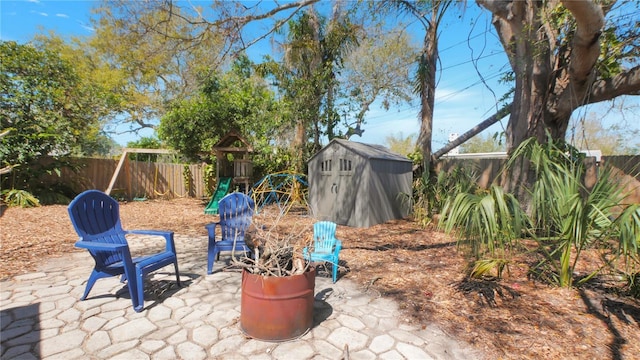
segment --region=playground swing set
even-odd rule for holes
[[[287,214],[296,203],[307,207],[307,191],[308,185],[304,174],[298,174],[290,172],[283,172],[266,175],[251,187],[249,182],[253,174],[253,165],[249,155],[254,152],[252,146],[236,132],[232,131],[220,140],[213,148],[216,158],[216,188],[203,213],[214,215],[218,214],[218,202],[232,190],[244,192],[253,198],[258,211],[267,205],[276,204],[282,214]],[[124,193],[129,200],[138,201],[143,201],[149,198],[173,196],[183,197],[172,187],[171,179],[175,179],[175,166],[170,167],[170,176],[161,176],[160,165],[151,161],[151,156],[147,156],[146,162],[138,160],[140,154],[154,155],[176,155],[178,151],[163,149],[124,148],[121,156],[105,193],[109,195]],[[121,172],[125,173],[126,181],[123,189],[114,188]],[[136,160],[129,160],[129,154],[135,154]],[[153,181],[148,174],[153,173]]]
[[[248,193],[256,205],[256,211],[260,211],[265,205],[275,204],[278,208],[280,213],[285,215],[297,204],[308,208],[307,204],[308,184],[304,175],[290,172],[280,172],[278,173],[268,174],[252,186]],[[231,189],[232,179],[228,177],[221,177],[215,192],[205,210],[205,214],[216,215],[218,210],[218,203],[223,197],[229,193]]]
[[[168,169],[171,176],[160,176],[160,165],[151,161],[152,156],[147,156],[146,162],[138,160],[140,154],[157,155],[161,154],[170,155],[178,154],[175,150],[161,149],[124,148],[122,154],[110,181],[109,185],[105,192],[107,195],[125,194],[128,199],[135,201],[144,201],[151,197],[182,196],[176,193],[176,190],[172,188],[171,179],[175,179],[175,166],[172,166]],[[125,188],[117,189],[113,189],[122,171],[125,173]],[[154,172],[153,183],[147,174]],[[135,153],[135,160],[131,161],[128,156]]]
[[[216,188],[204,212],[213,215],[218,214],[218,202],[234,188],[252,197],[258,211],[267,204],[276,204],[283,214],[289,211],[294,204],[298,203],[306,205],[306,193],[307,183],[304,179],[304,175],[285,172],[266,175],[250,188],[249,182],[253,174],[253,165],[250,157],[253,152],[253,148],[238,132],[232,131],[226,135],[212,148],[216,157]]]
[[[253,173],[253,165],[249,155],[253,153],[253,147],[237,131],[231,131],[224,136],[220,140],[212,149],[216,157],[216,188],[209,202],[204,211],[205,214],[215,215],[218,214],[218,203],[232,188],[236,188],[247,194],[249,190],[249,182]]]

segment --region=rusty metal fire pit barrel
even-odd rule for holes
[[[242,276],[240,328],[245,334],[256,339],[277,342],[295,339],[303,335],[311,328],[313,321],[313,314],[315,279],[315,270],[311,269],[304,274],[281,277],[256,275],[244,270]]]

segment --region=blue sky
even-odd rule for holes
[[[462,134],[494,113],[496,100],[506,91],[506,87],[498,83],[499,74],[508,69],[507,59],[493,32],[487,13],[480,10],[472,1],[461,19],[457,13],[444,22],[440,44],[441,58],[439,80],[437,89],[434,119],[433,146],[434,151],[445,145],[451,133]],[[53,30],[61,36],[90,36],[93,32],[89,19],[91,7],[96,3],[91,1],[1,0],[0,5],[0,39],[25,43],[37,33]],[[385,145],[387,136],[417,134],[419,130],[418,114],[419,104],[417,97],[413,104],[400,105],[387,111],[375,106],[365,118],[363,137],[354,136],[351,140]],[[609,106],[595,105],[575,111],[574,117],[593,112],[604,115]],[[625,104],[636,104],[635,117],[639,112],[640,102],[637,96],[624,98]],[[502,130],[506,125],[506,119],[486,131],[492,133]],[[136,140],[130,135],[120,135],[115,140],[124,145],[127,141]],[[606,116],[609,122],[616,121],[623,115],[609,111]],[[421,41],[422,33],[417,31],[413,35],[417,43]],[[636,121],[634,125],[640,128],[640,121]],[[147,132],[141,135],[148,136],[152,134]],[[256,48],[255,53],[261,52]]]

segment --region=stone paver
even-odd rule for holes
[[[145,311],[134,313],[126,286],[117,277],[97,281],[87,300],[79,301],[93,264],[88,253],[73,253],[45,262],[37,272],[21,275],[0,283],[0,359],[178,359],[342,359],[348,351],[350,359],[482,359],[483,355],[469,345],[451,338],[431,324],[423,330],[403,322],[396,304],[390,299],[369,296],[347,279],[341,279],[334,285],[329,278],[321,277],[316,278],[316,296],[313,328],[299,339],[278,343],[266,342],[249,338],[239,328],[241,273],[221,270],[224,261],[216,262],[215,273],[206,276],[206,236],[196,238],[176,235],[175,240],[178,251],[183,288],[176,288],[170,266],[151,276],[147,283],[162,286],[159,296],[155,291],[145,296]],[[149,246],[154,240],[141,237],[138,244],[131,244],[133,252]]]

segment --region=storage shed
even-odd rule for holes
[[[401,219],[409,214],[410,207],[407,195],[412,196],[412,162],[408,158],[389,151],[386,147],[339,139],[334,139],[308,161],[309,183],[309,202],[312,213],[317,219],[332,221],[338,224],[365,228],[394,219]]]

